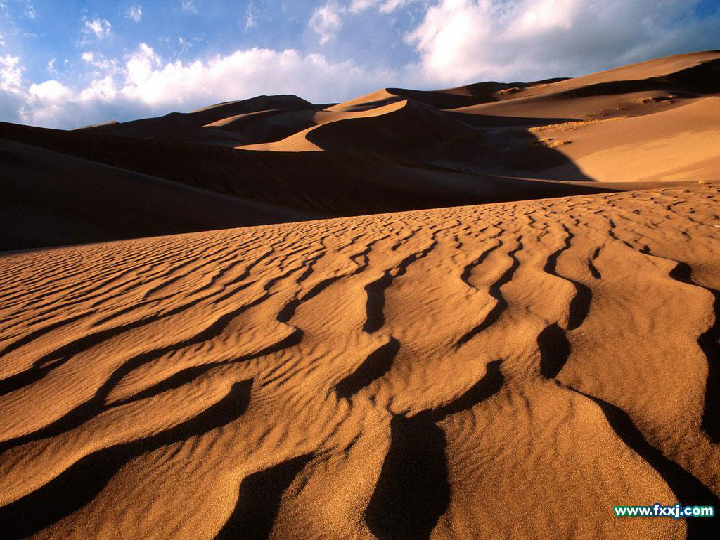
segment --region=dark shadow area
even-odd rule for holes
[[[270,205],[238,196],[234,197],[197,186],[182,185],[162,178],[78,158],[24,144],[0,140],[0,148],[19,157],[17,162],[0,161],[0,250],[14,250],[116,240],[228,228],[243,225],[255,225],[308,219],[300,213],[288,210],[280,205]]]
[[[569,331],[578,328],[584,321],[589,313],[592,297],[592,293],[589,287],[575,280],[557,273],[556,267],[559,256],[565,251],[570,248],[572,240],[575,236],[565,225],[561,225],[566,234],[563,246],[551,254],[548,258],[543,272],[556,276],[569,282],[575,287],[575,294],[572,299],[569,306],[567,329]],[[589,260],[590,269],[594,268]]]
[[[381,540],[420,540],[429,538],[439,519],[446,511],[450,503],[445,434],[436,424],[450,415],[466,411],[497,393],[502,387],[504,379],[500,369],[501,361],[488,362],[486,375],[459,397],[444,406],[423,411],[411,417],[395,415],[391,422],[391,445],[382,467],[380,476],[365,514],[366,523],[373,534]]]
[[[594,279],[601,279],[601,274],[593,262],[598,258],[603,246],[599,246],[593,253],[591,257],[588,261],[588,267],[591,274]]]
[[[437,242],[435,240],[429,247],[419,252],[412,253],[401,261],[396,267],[386,270],[382,277],[366,285],[365,289],[367,297],[366,308],[366,320],[362,329],[368,333],[373,333],[381,329],[385,322],[384,313],[385,301],[385,297],[384,293],[390,286],[395,279],[405,274],[408,268],[411,264],[424,257],[436,246]]]
[[[713,505],[717,511],[720,506],[720,499],[700,481],[676,463],[667,458],[657,449],[647,442],[642,434],[633,423],[629,415],[619,408],[596,397],[571,389],[595,402],[602,410],[610,426],[626,445],[643,458],[665,481],[683,506],[698,505]],[[720,538],[720,518],[686,518],[688,540],[707,540],[713,538]]]
[[[557,276],[556,266],[559,256],[565,251],[570,248],[571,242],[574,235],[567,227],[563,225],[566,235],[564,239],[564,245],[559,249],[555,251],[549,255],[543,270],[546,273]]]
[[[518,246],[514,249],[508,252],[508,256],[512,259],[512,265],[500,276],[500,278],[489,287],[489,293],[496,301],[495,305],[481,323],[462,336],[457,343],[458,347],[463,345],[482,332],[492,326],[506,309],[508,305],[507,300],[502,296],[501,287],[511,280],[515,272],[519,268],[520,263],[515,254],[522,249],[522,234],[518,238]]]
[[[366,318],[363,329],[366,333],[373,333],[381,329],[385,322],[384,313],[385,299],[384,292],[392,283],[394,278],[389,271],[386,271],[381,278],[366,285],[365,289],[367,297],[366,306]]]
[[[557,323],[554,323],[546,328],[537,336],[537,343],[541,354],[540,369],[541,374],[548,379],[556,377],[560,372],[566,363],[571,351],[565,332]]]
[[[393,361],[400,349],[400,343],[396,338],[391,338],[390,341],[379,348],[369,355],[360,365],[357,369],[339,382],[335,387],[335,391],[338,397],[347,399],[388,372],[392,366]]]
[[[448,482],[448,471],[445,453],[446,442],[444,432],[432,422],[410,419],[395,415],[391,422],[391,444],[374,491],[365,513],[366,525],[379,540],[424,540],[428,539],[439,518],[448,508],[450,501],[450,488]]]
[[[701,420],[701,427],[714,445],[720,443],[720,292],[697,284],[692,279],[692,268],[687,263],[679,262],[668,275],[677,281],[705,289],[713,295],[713,310],[714,318],[713,323],[698,339],[698,343],[707,360],[708,366],[708,374],[706,382],[705,399],[703,414]]]
[[[714,444],[720,444],[720,291],[710,290],[714,298],[714,321],[712,326],[698,338],[698,342],[707,359],[708,365],[708,375],[706,384],[704,409],[701,422],[702,428]]]
[[[81,459],[41,488],[10,504],[0,508],[0,520],[3,540],[19,540],[33,535],[55,522],[77,511],[90,502],[124,465],[139,455],[201,435],[232,422],[241,416],[249,405],[252,381],[243,381],[233,385],[227,396],[197,416],[170,429],[147,438],[96,452]]]
[[[304,455],[247,476],[240,485],[238,498],[235,509],[219,533],[215,536],[215,540],[264,540],[269,537],[280,506],[282,495],[305,466],[314,456]]]
[[[574,280],[569,280],[574,286],[576,291],[575,295],[571,301],[569,308],[567,330],[570,331],[579,327],[588,316],[592,299],[592,293],[590,288],[583,284]]]
[[[692,268],[686,263],[682,262],[678,262],[674,268],[670,271],[669,276],[675,280],[683,283],[695,286],[691,278]],[[650,253],[649,246],[645,252]]]

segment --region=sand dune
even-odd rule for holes
[[[703,152],[695,152],[698,162],[709,159],[720,142],[715,131],[696,129],[697,109],[717,110],[713,100],[703,101],[701,106],[685,108],[702,98],[720,95],[720,52],[710,51],[673,56],[570,79],[556,79],[527,83],[485,82],[446,90],[424,91],[389,87],[333,106],[313,105],[294,96],[265,96],[218,106],[187,114],[174,113],[165,117],[97,127],[88,132],[140,137],[163,138],[255,150],[290,152],[357,150],[378,152],[389,159],[449,167],[467,173],[491,172],[508,176],[577,181],[622,182],[624,177],[640,181],[635,170],[627,172],[625,165],[634,161],[625,151],[625,142],[605,133],[594,134],[596,120],[617,119],[616,130],[641,145],[651,138],[682,137],[690,144],[687,135],[703,140]],[[648,160],[655,161],[655,170],[642,181],[695,180],[685,167],[692,164],[664,159],[668,167],[658,167],[667,148],[649,143]],[[584,141],[582,150],[572,151],[575,138],[551,131],[542,138],[528,130],[571,123],[578,138]],[[577,158],[596,153],[598,160],[617,164],[600,169]],[[714,160],[697,169],[716,179],[720,174]],[[585,128],[577,122],[585,122],[590,131],[584,136]],[[632,119],[639,116],[647,117],[642,123]],[[531,154],[517,159],[517,154]]]
[[[3,229],[14,231],[12,245],[16,249],[129,237],[127,232],[134,229],[136,237],[209,228],[251,225],[259,223],[296,221],[308,217],[331,217],[475,203],[494,202],[607,191],[603,186],[585,185],[512,178],[499,174],[480,174],[411,162],[402,162],[364,150],[316,152],[258,152],[160,139],[147,140],[113,135],[41,129],[0,123],[0,138],[52,151],[57,163],[51,164],[51,154],[44,152],[45,165],[33,173],[37,178],[32,189],[23,178],[23,163],[0,165],[8,174],[4,189],[13,214],[0,214]],[[112,197],[103,194],[96,205],[81,205],[83,212],[93,214],[98,220],[95,226],[87,221],[85,233],[70,226],[78,219],[72,204],[48,206],[46,194],[61,190],[63,201],[72,201],[97,192],[97,185],[88,182],[99,170],[111,171],[112,178],[137,179],[137,173],[208,192],[197,200],[218,200],[217,194],[233,198],[235,211],[230,212],[233,201],[211,213],[192,208],[196,203],[192,190],[176,189],[173,202],[164,207],[170,213],[189,207],[188,219],[173,217],[175,221],[190,223],[199,213],[207,216],[206,222],[195,220],[196,226],[169,228],[162,218],[156,224],[130,221]],[[71,176],[62,172],[66,162],[64,154],[74,157]],[[118,201],[132,202],[132,198],[120,193]],[[48,232],[49,222],[63,225]],[[34,230],[31,215],[40,219]],[[39,170],[49,176],[40,179]]]
[[[487,83],[434,92],[388,88],[326,109],[335,115],[325,122],[317,112],[311,124],[279,141],[239,147],[250,150],[283,151],[328,151],[364,148],[391,158],[438,165],[473,173],[491,172],[510,176],[603,183],[652,182],[720,178],[717,149],[720,145],[717,115],[717,97],[720,92],[720,52],[706,52],[669,57],[578,78],[534,83]]]
[[[275,205],[224,195],[113,167],[76,158],[30,146],[0,139],[0,213],[2,220],[0,231],[0,251],[124,239],[212,229],[307,219],[305,214]]]
[[[15,233],[5,234],[4,245],[19,248],[144,236],[161,233],[293,221],[307,217],[323,218],[611,191],[720,178],[718,99],[720,95],[720,52],[711,51],[669,57],[582,77],[523,83],[486,82],[438,91],[386,88],[343,103],[314,105],[296,96],[266,96],[220,104],[191,112],[121,123],[112,123],[69,132],[0,123],[0,138],[117,168],[111,175],[137,180],[137,173],[212,193],[200,199],[220,201],[216,195],[237,199],[238,212],[188,210],[185,224],[155,226],[139,217],[130,228],[119,206],[97,204],[98,226],[81,225],[72,209],[74,202],[48,207],[40,187],[24,192],[15,188],[17,181],[6,183],[7,202],[13,213],[1,217]],[[86,172],[73,160],[74,179],[59,181],[55,172],[35,186],[75,186],[68,202],[91,193],[78,187],[99,169],[91,165]],[[174,196],[179,209],[194,206],[189,191],[179,188]],[[52,168],[45,153],[45,170],[64,168],[62,155]],[[18,178],[23,165],[4,165]],[[195,214],[226,216],[196,220]],[[47,234],[49,228],[59,229],[54,236]]]
[[[648,115],[624,118],[620,121],[559,124],[544,127],[536,131],[537,136],[569,141],[557,149],[576,164],[569,176],[578,168],[585,174],[599,181],[612,182],[624,182],[678,180],[720,179],[720,96],[711,96],[684,101],[682,105]],[[546,171],[547,175],[554,178],[564,178],[562,168]],[[600,141],[613,141],[609,145]]]
[[[454,146],[459,138],[481,140],[481,136],[462,123],[423,103],[407,100],[399,100],[361,112],[345,112],[317,113],[315,125],[280,141],[272,143],[242,146],[237,147],[246,150],[289,151],[349,151],[360,148],[393,159],[431,162]],[[333,115],[329,118],[322,115]]]
[[[547,538],[720,539],[720,519],[616,518],[613,505],[720,505],[720,52],[673,56],[583,77],[523,83],[488,82],[436,91],[387,88],[343,103],[314,105],[296,96],[263,96],[135,122],[110,123],[71,132],[0,123],[0,250],[25,250],[0,254],[0,540],[40,539],[335,540],[446,540]]]
[[[170,538],[369,538],[712,538],[718,534],[718,520],[618,519],[610,514],[615,504],[716,504],[720,491],[717,317],[720,299],[720,183],[695,186],[411,212],[185,234],[0,257],[0,351],[0,518],[3,539]]]

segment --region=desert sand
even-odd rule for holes
[[[720,468],[716,307],[720,299],[720,185],[410,212],[189,234],[5,256],[0,260],[2,312],[0,501],[5,538],[566,538],[675,538],[717,530],[717,521],[614,518],[612,504],[718,504]]]
[[[583,78],[532,83],[488,83],[436,92],[388,89],[341,104],[319,106],[285,96],[223,104],[191,113],[65,132],[5,124],[0,127],[3,201],[3,242],[23,252],[0,252],[0,539],[312,539],[443,540],[548,538],[708,539],[720,537],[720,519],[616,518],[613,505],[720,505],[720,120],[717,103],[719,52],[662,59]],[[279,121],[264,131],[254,122]]]

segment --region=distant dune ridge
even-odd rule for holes
[[[388,88],[343,103],[317,106],[295,96],[263,96],[241,101],[224,103],[187,113],[120,123],[109,123],[70,132],[0,123],[0,170],[7,180],[0,186],[6,216],[0,236],[0,249],[19,249],[268,223],[601,192],[651,186],[659,183],[720,179],[720,52],[711,51],[669,57],[574,79],[552,79],[531,83],[482,83],[440,91],[422,91]],[[82,177],[90,178],[98,168],[88,163],[88,174],[80,174],[83,162],[96,162],[119,169],[107,175],[115,177],[136,173],[176,183],[238,199],[239,203],[207,195],[198,210],[160,222],[151,208],[135,208],[135,226],[118,226],[117,219],[137,198],[118,194],[94,207],[104,209],[92,216],[93,231],[67,209],[87,206],[80,201],[96,197]],[[57,177],[69,161],[60,155],[43,154],[43,163],[56,170],[53,174],[38,173],[31,183],[22,157],[33,150],[8,144],[9,140],[78,158],[72,166],[79,173]],[[196,192],[178,188],[172,196],[181,208],[183,197],[192,206]],[[53,205],[47,205],[47,190],[55,192]]]
[[[344,103],[315,105],[294,96],[265,96],[162,117],[68,131],[0,124],[0,249],[24,251],[0,254],[0,539],[419,540],[559,538],[720,539],[720,519],[615,518],[613,505],[720,505],[720,52],[672,56],[584,77],[527,83],[484,83],[435,92],[388,88]]]

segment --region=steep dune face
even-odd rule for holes
[[[720,286],[720,184],[368,216],[187,234],[0,257],[0,518],[4,539],[167,538],[202,540],[240,538],[312,539],[591,538],[717,538],[718,519],[615,519],[610,507],[620,504],[712,504],[720,508],[720,403],[718,397]]]

